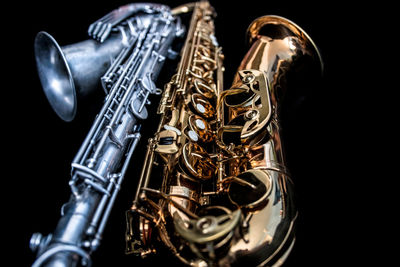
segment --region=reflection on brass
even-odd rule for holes
[[[214,106],[212,105],[211,104],[208,99],[204,97],[200,94],[196,93],[194,93],[191,98],[192,104],[194,109],[196,110],[197,114],[199,114],[205,118],[208,119],[214,118],[216,115],[216,111]]]
[[[211,159],[209,155],[205,150],[205,149],[200,146],[196,143],[191,142],[185,144],[183,150],[183,157],[184,163],[187,168],[192,175],[201,179],[205,180],[211,178],[215,171],[215,165]]]
[[[214,35],[214,11],[207,1],[200,1],[194,5],[190,27],[177,71],[166,86],[158,109],[161,119],[158,130],[150,141],[133,206],[127,213],[127,252],[145,256],[164,248],[172,252],[182,263],[192,266],[280,266],[289,254],[295,240],[294,229],[297,213],[293,197],[293,185],[286,168],[280,133],[280,105],[285,92],[291,90],[296,84],[294,79],[312,64],[322,64],[318,50],[304,31],[292,22],[278,16],[267,16],[257,19],[250,25],[248,34],[251,46],[239,67],[230,89],[223,89],[223,55]]]

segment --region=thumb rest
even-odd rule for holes
[[[214,35],[213,10],[207,1],[200,1],[194,5],[190,27],[177,71],[165,88],[158,109],[161,119],[154,137],[150,138],[138,186],[132,206],[127,212],[126,253],[144,257],[155,252],[160,248],[166,248],[184,264],[192,266],[280,266],[288,256],[295,242],[294,230],[297,212],[294,202],[293,183],[286,168],[281,138],[279,117],[281,104],[286,91],[295,89],[297,80],[311,79],[321,74],[322,61],[317,48],[307,34],[293,22],[279,16],[265,16],[257,19],[248,27],[248,36],[251,47],[239,67],[231,88],[223,91],[223,55]]]

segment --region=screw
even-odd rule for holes
[[[247,112],[246,111],[245,117],[250,120],[251,119],[253,119],[258,113],[258,111],[256,110],[251,110]]]
[[[250,74],[246,74],[242,79],[243,82],[246,83],[252,83],[250,82],[254,81],[255,77],[253,74],[249,73]]]
[[[32,237],[31,237],[29,246],[32,251],[35,252],[37,251],[40,245],[43,238],[43,235],[40,233],[36,233],[32,234]]]

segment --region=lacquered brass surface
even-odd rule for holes
[[[213,10],[206,0],[194,4],[191,23],[177,72],[166,86],[158,110],[161,118],[158,130],[149,141],[147,154],[133,206],[127,213],[128,222],[127,237],[127,252],[144,256],[165,247],[187,266],[280,266],[286,259],[295,241],[294,231],[297,212],[293,197],[293,185],[286,167],[280,131],[280,106],[286,91],[290,91],[297,84],[295,78],[312,64],[312,68],[322,70],[322,64],[319,52],[307,34],[292,22],[278,16],[265,16],[256,20],[250,25],[248,34],[251,47],[241,63],[230,89],[223,90],[223,80],[222,51],[214,37]],[[149,236],[148,227],[154,228]]]

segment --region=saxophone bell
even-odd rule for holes
[[[88,34],[91,39],[61,47],[53,37],[46,32],[39,32],[35,39],[34,46],[35,58],[39,76],[44,92],[50,104],[59,117],[65,121],[73,121],[77,110],[77,102],[102,86],[107,95],[121,74],[121,64],[132,51],[135,45],[143,41],[143,30],[152,28],[152,16],[156,11],[165,14],[170,13],[169,8],[160,4],[150,3],[135,3],[122,6],[112,11],[90,25],[88,29]],[[177,19],[177,31],[173,34],[177,37],[185,32]],[[174,53],[171,49],[167,56],[172,57]],[[164,18],[168,20],[172,14]],[[140,19],[136,18],[139,13]]]
[[[65,121],[72,121],[76,115],[78,98],[85,97],[101,85],[100,78],[111,65],[111,61],[121,50],[125,46],[121,40],[122,36],[114,35],[109,38],[103,43],[90,39],[77,43],[68,45],[61,47],[53,37],[48,33],[43,31],[38,33],[35,39],[34,48],[36,63],[39,76],[44,92],[51,106],[58,116]]]

